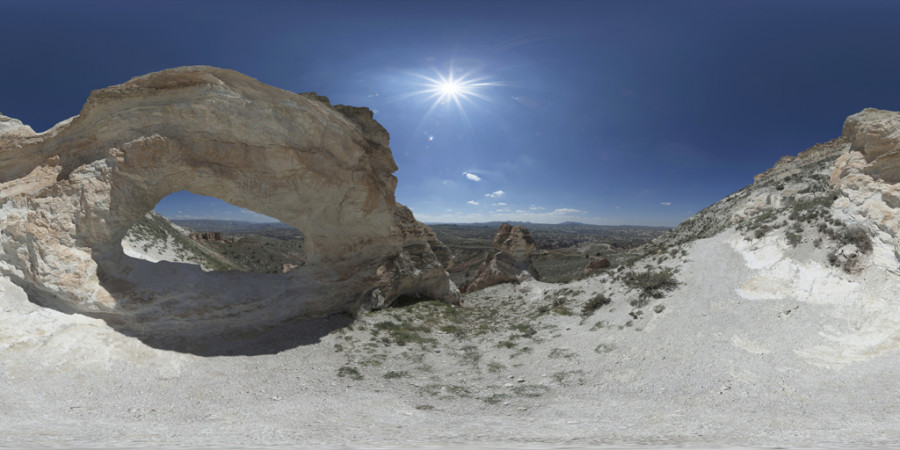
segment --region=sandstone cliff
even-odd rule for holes
[[[394,200],[396,166],[388,146],[388,133],[374,120],[369,109],[331,105],[313,95],[300,95],[278,89],[233,71],[203,66],[192,66],[156,72],[92,93],[80,114],[39,135],[17,120],[0,115],[0,272],[26,288],[35,301],[61,309],[103,316],[137,333],[173,328],[183,331],[266,325],[295,317],[312,316],[384,306],[401,294],[424,294],[457,304],[460,295],[446,274],[447,252],[431,232]],[[178,265],[140,261],[125,256],[119,243],[127,230],[165,196],[180,189],[211,196],[274,217],[301,230],[306,240],[307,266],[279,276],[227,272],[211,274]]]

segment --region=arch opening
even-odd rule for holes
[[[266,85],[236,72],[204,66],[191,66],[153,73],[92,93],[79,116],[63,122],[46,133],[5,134],[1,149],[10,164],[0,178],[0,214],[4,219],[0,249],[0,272],[25,285],[38,301],[57,309],[100,317],[127,334],[155,338],[236,335],[303,319],[386,306],[403,294],[426,294],[457,304],[460,296],[445,270],[451,255],[433,233],[394,198],[396,166],[388,146],[389,136],[367,109],[333,105],[316,95],[299,95]],[[127,256],[121,243],[131,227],[171,193],[185,191],[212,197],[271,216],[302,231],[305,265],[283,274],[235,271],[204,271],[197,265],[163,261],[155,263]]]
[[[205,271],[236,271],[275,274],[287,273],[305,265],[306,259],[303,233],[296,228],[271,217],[243,208],[237,207],[217,198],[194,194],[188,191],[179,191],[166,196],[149,212],[129,228],[120,244],[126,256],[153,262],[165,261],[198,265]]]

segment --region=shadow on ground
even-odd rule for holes
[[[197,273],[206,285],[185,283],[184,290],[177,289],[166,292],[142,292],[142,299],[138,299],[132,294],[119,297],[115,292],[122,280],[108,279],[100,281],[124,305],[120,311],[78,311],[69,303],[24,283],[14,282],[24,290],[31,303],[67,314],[81,314],[102,320],[117,332],[136,339],[153,348],[203,356],[249,356],[274,354],[297,347],[317,343],[332,331],[348,326],[353,320],[352,315],[331,311],[304,311],[302,307],[308,297],[321,297],[323,289],[312,290],[290,289],[293,285],[282,276],[237,272]],[[177,268],[200,272],[194,266],[175,263],[154,263],[130,260],[155,275],[172,275],[165,271]],[[230,291],[229,302],[217,303],[223,291]],[[205,286],[216,285],[208,295],[201,298]],[[265,290],[279,283],[285,284],[288,288],[274,286],[274,294]],[[254,278],[253,283],[240,284],[248,278]],[[241,302],[234,303],[235,294]],[[194,295],[186,296],[185,291],[189,291]]]
[[[209,357],[214,356],[250,356],[275,354],[298,347],[317,343],[325,336],[335,330],[343,328],[350,324],[353,320],[349,314],[336,314],[328,317],[313,319],[299,319],[261,329],[234,330],[224,334],[181,336],[162,336],[158,335],[142,336],[130,334],[128,329],[116,329],[124,334],[137,338],[147,345],[158,349]]]

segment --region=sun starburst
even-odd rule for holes
[[[496,86],[498,83],[490,82],[483,78],[474,78],[471,73],[464,74],[457,76],[452,69],[445,75],[435,70],[435,77],[417,75],[421,78],[425,80],[424,89],[418,93],[426,94],[435,99],[435,104],[445,104],[452,103],[461,108],[463,101],[471,102],[473,98],[490,101],[488,97],[479,92],[480,89],[491,86]]]
[[[501,86],[501,83],[477,76],[474,71],[458,74],[451,65],[449,71],[445,74],[433,68],[434,76],[429,76],[418,74],[412,74],[424,81],[420,86],[421,90],[408,94],[413,96],[426,95],[427,100],[434,100],[425,115],[426,119],[430,115],[440,106],[447,106],[454,105],[468,128],[472,131],[472,126],[465,108],[464,104],[474,105],[477,100],[492,102],[491,98],[484,92],[487,88]]]

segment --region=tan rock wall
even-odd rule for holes
[[[38,300],[62,309],[109,314],[126,321],[171,323],[172,318],[230,324],[273,322],[292,316],[316,315],[385,304],[401,293],[420,293],[458,302],[458,294],[432,248],[447,249],[394,198],[396,167],[388,146],[388,135],[365,108],[335,107],[312,96],[295,94],[263,84],[236,72],[201,65],[156,72],[92,93],[80,114],[39,135],[12,118],[0,119],[0,271],[29,288]],[[152,265],[125,257],[119,244],[126,231],[166,195],[181,190],[211,196],[278,219],[301,230],[306,241],[307,266],[276,278],[234,273],[204,274],[173,264]],[[382,300],[373,301],[373,288]]]
[[[873,264],[894,272],[900,272],[900,112],[883,111],[869,108],[847,118],[842,133],[850,142],[850,150],[836,161],[831,180],[832,185],[842,194],[835,202],[833,207],[843,220],[854,225],[865,227],[874,238]]]

